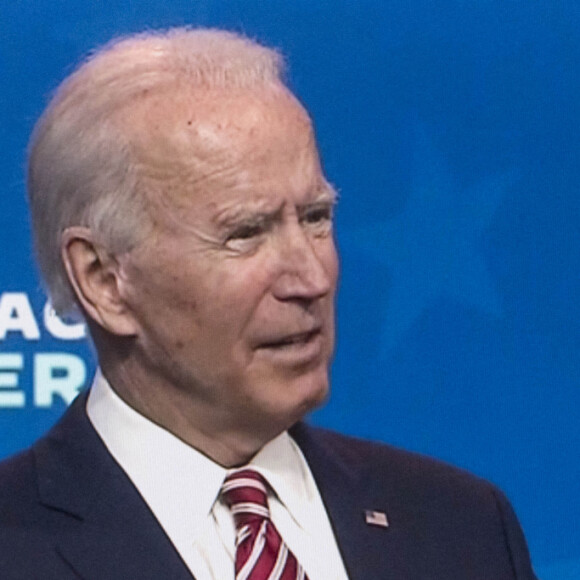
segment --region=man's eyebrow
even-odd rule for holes
[[[254,207],[236,207],[226,208],[213,217],[212,221],[219,227],[225,228],[242,223],[266,223],[276,219],[281,214],[284,204],[281,204],[280,206],[270,211],[265,210],[257,205]]]
[[[217,214],[212,217],[212,221],[220,228],[225,228],[237,225],[241,223],[266,223],[274,221],[280,217],[287,202],[283,201],[278,207],[271,210],[265,209],[263,203],[256,203],[248,205],[241,205],[222,209]],[[303,203],[299,204],[300,209],[323,204],[335,205],[338,199],[338,193],[334,187],[326,181],[316,192],[312,194],[311,199]]]
[[[297,207],[303,208],[323,204],[328,204],[335,205],[338,199],[338,194],[335,188],[329,183],[325,181],[308,195],[307,199],[302,202],[297,204]]]
[[[323,202],[329,202],[333,204],[337,203],[339,198],[339,194],[336,188],[326,180],[314,197],[313,201],[314,203]]]

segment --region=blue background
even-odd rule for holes
[[[481,0],[293,1],[271,0],[138,2],[97,2],[20,0],[0,5],[0,176],[0,292],[26,292],[41,328],[41,338],[33,342],[12,331],[0,343],[0,353],[24,353],[18,386],[27,396],[25,408],[0,408],[0,457],[30,444],[56,420],[66,405],[57,397],[48,409],[33,405],[32,358],[38,352],[73,352],[87,360],[89,375],[95,363],[85,342],[55,340],[42,326],[43,297],[31,258],[24,187],[24,153],[29,133],[51,92],[88,50],[116,35],[145,28],[189,24],[233,28],[282,49],[290,63],[290,83],[314,116],[327,175],[342,193],[337,215],[337,236],[342,258],[341,289],[338,302],[339,344],[333,371],[333,394],[329,406],[313,415],[313,422],[438,456],[494,481],[508,493],[520,517],[538,574],[546,580],[580,579],[580,306],[580,159],[580,5],[572,0]]]

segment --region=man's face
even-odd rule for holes
[[[121,260],[126,302],[138,327],[135,347],[144,379],[159,396],[176,397],[182,414],[206,431],[262,431],[268,436],[289,426],[325,399],[328,389],[328,368],[334,344],[334,300],[338,263],[332,232],[333,191],[323,177],[310,121],[301,106],[283,90],[263,95],[243,91],[233,96],[209,95],[206,102],[189,105],[186,99],[174,107],[152,104],[141,117],[147,120],[147,131],[141,137],[142,172],[152,194],[154,229],[148,240]]]

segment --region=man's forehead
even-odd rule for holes
[[[162,183],[165,190],[175,189],[178,194],[185,183],[195,187],[218,177],[224,186],[240,177],[239,171],[257,163],[263,163],[270,158],[273,150],[279,150],[277,161],[285,163],[297,155],[310,155],[316,148],[313,132],[308,114],[295,97],[284,87],[270,87],[264,89],[185,91],[152,95],[141,102],[128,114],[125,120],[130,142],[143,179]]]
[[[192,201],[192,193],[203,192],[195,203],[214,205],[221,191],[242,191],[245,185],[270,183],[273,190],[285,183],[282,174],[290,172],[302,182],[309,181],[310,185],[304,187],[315,196],[327,189],[319,166],[314,135],[308,114],[296,98],[284,87],[279,85],[259,89],[181,90],[166,91],[153,95],[147,95],[130,113],[127,119],[130,137],[145,187],[151,193],[150,200],[156,210],[170,202],[172,211],[188,208]],[[249,170],[253,178],[245,179]]]
[[[265,85],[254,88],[232,89],[193,89],[186,87],[168,87],[153,94],[145,94],[125,112],[122,122],[129,131],[133,139],[143,142],[159,143],[159,137],[175,139],[177,147],[186,143],[180,143],[180,138],[189,138],[204,146],[210,146],[218,140],[228,137],[235,140],[237,136],[256,136],[271,129],[311,131],[311,123],[308,114],[296,98],[282,85]]]

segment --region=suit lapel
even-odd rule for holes
[[[389,505],[384,504],[389,485],[387,481],[381,481],[378,489],[375,478],[369,477],[372,468],[367,459],[361,457],[349,441],[335,434],[311,428],[301,423],[294,426],[290,432],[304,453],[326,507],[350,580],[401,580],[409,576],[402,566],[400,537],[393,525],[386,527],[366,523],[365,510],[375,510],[385,513],[389,518]]]
[[[47,516],[56,532],[54,536],[55,548],[81,578],[96,578],[110,580],[137,578],[141,580],[167,578],[174,580],[191,580],[192,576],[148,507],[128,478],[109,453],[91,425],[85,412],[86,394],[78,398],[55,428],[34,446],[40,502],[47,508]]]

